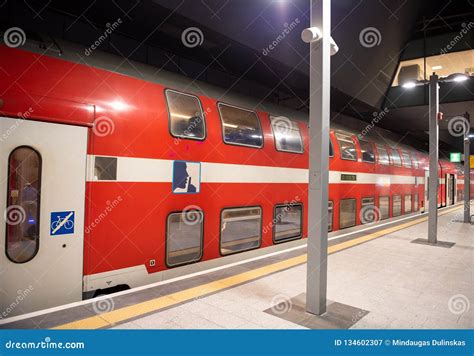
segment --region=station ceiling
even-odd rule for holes
[[[18,25],[30,33],[61,38],[88,46],[98,38],[110,24],[120,18],[122,22],[120,26],[100,48],[127,58],[156,65],[162,65],[167,69],[223,87],[303,111],[308,110],[309,68],[309,46],[300,40],[301,31],[309,25],[310,0],[130,0],[90,1],[30,0],[22,2],[9,0],[1,2],[0,20],[6,26]],[[332,36],[340,48],[339,53],[332,57],[332,110],[370,121],[372,113],[381,110],[385,97],[397,68],[400,56],[409,41],[424,36],[422,19],[434,19],[428,35],[451,31],[459,25],[456,21],[458,15],[474,13],[474,2],[470,0],[434,0],[418,1],[396,0],[332,0]],[[393,109],[380,126],[400,133],[413,132],[418,138],[425,139],[428,123],[425,115],[426,107]],[[202,35],[198,45],[194,46],[183,42],[183,30],[196,27]],[[449,103],[449,110],[456,113],[472,110],[472,103]],[[376,28],[375,44],[362,38],[360,34]],[[150,58],[150,48],[158,49],[162,58]],[[457,145],[451,140],[445,140],[446,145]]]

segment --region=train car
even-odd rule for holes
[[[0,204],[5,208],[5,223],[1,224],[0,283],[2,318],[77,301],[100,294],[145,285],[201,269],[244,259],[253,252],[268,250],[307,236],[308,129],[301,113],[234,95],[198,82],[154,68],[98,52],[86,58],[77,47],[58,40],[61,51],[54,51],[29,40],[22,50],[0,46],[1,182]],[[333,125],[330,135],[329,231],[333,231],[424,211],[427,205],[427,156],[407,146]],[[439,206],[455,204],[461,190],[455,165],[440,161]]]

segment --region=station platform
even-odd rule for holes
[[[412,243],[414,239],[427,237],[427,214],[419,214],[380,224],[339,231],[330,235],[328,270],[328,305],[352,306],[353,316],[346,328],[395,329],[407,328],[470,329],[474,326],[474,225],[459,222],[462,217],[462,204],[439,210],[438,240],[455,243],[451,246],[434,246]],[[280,251],[158,283],[61,307],[0,321],[0,328],[98,329],[102,328],[129,329],[301,329],[318,327],[306,317],[295,317],[290,321],[292,313],[301,308],[306,290],[306,248],[304,239],[285,244],[286,248]]]

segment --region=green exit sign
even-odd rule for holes
[[[457,163],[461,162],[461,153],[457,152],[453,152],[455,153],[450,153],[450,160],[451,162],[455,162]]]

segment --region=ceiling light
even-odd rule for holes
[[[408,82],[407,82],[402,85],[403,88],[410,89],[415,87],[416,85],[416,83],[412,81]]]
[[[433,66],[432,69],[433,70],[439,70],[443,68],[441,65],[435,65],[437,66]]]
[[[458,82],[462,82],[467,80],[468,78],[467,76],[463,74],[458,74],[460,75],[456,75],[453,79],[453,81]]]

